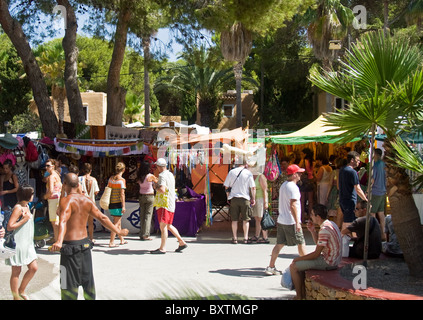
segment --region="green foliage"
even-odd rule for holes
[[[354,45],[351,51],[346,54],[345,59],[338,71],[328,71],[314,72],[311,76],[311,81],[321,89],[334,95],[341,97],[350,102],[349,108],[336,113],[331,113],[327,115],[328,124],[337,126],[346,131],[343,135],[346,141],[369,132],[373,126],[379,126],[384,130],[390,140],[405,132],[416,132],[421,133],[423,128],[423,113],[422,109],[423,97],[423,72],[422,68],[423,56],[419,47],[409,43],[406,38],[397,39],[381,32],[368,33],[362,37],[359,45]],[[402,156],[395,160],[399,166],[413,170],[411,165],[412,161],[418,164],[422,160],[416,158],[416,154],[407,149],[400,139],[396,139],[394,146],[397,152]]]
[[[22,77],[25,73],[19,57],[11,42],[5,34],[0,34],[0,127],[3,127],[3,123],[6,121],[12,121],[13,117],[24,112],[28,109],[29,102],[31,98],[31,91],[30,86],[26,77]]]
[[[264,35],[281,27],[288,20],[295,14],[296,14],[313,3],[311,0],[302,1],[296,0],[287,1],[279,0],[263,0],[259,1],[241,0],[236,1],[230,0],[221,0],[217,1],[208,1],[206,6],[196,10],[197,17],[204,25],[206,29],[219,31],[227,30],[232,26],[234,22],[240,22],[251,32],[255,34]]]
[[[313,120],[313,108],[311,84],[308,80],[309,69],[314,61],[312,53],[308,45],[306,36],[300,26],[294,22],[288,22],[287,26],[263,37],[258,37],[254,42],[254,47],[252,51],[251,58],[245,63],[245,68],[256,75],[257,82],[260,82],[260,77],[263,76],[263,85],[255,95],[255,101],[258,106],[261,120],[260,127],[267,125],[279,126],[284,123],[301,122],[309,120]],[[262,106],[261,99],[262,89],[264,101]]]
[[[11,123],[10,132],[13,133],[24,133],[32,131],[37,131],[41,132],[42,131],[42,127],[40,119],[38,115],[28,110],[24,112],[25,113],[15,115],[12,120]]]
[[[172,73],[159,78],[155,85],[154,91],[159,92],[162,90],[171,88],[186,96],[189,103],[197,101],[202,117],[202,124],[212,128],[216,128],[221,118],[221,102],[220,97],[224,83],[233,77],[232,68],[221,70],[213,68],[208,64],[209,52],[202,48],[198,48],[191,56],[185,55],[187,59],[185,64],[173,69]],[[187,107],[187,111],[194,113],[196,104]],[[190,118],[192,115],[187,114]]]

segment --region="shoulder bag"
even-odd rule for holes
[[[110,199],[112,188],[107,186],[106,186],[102,196],[101,197],[99,202],[100,206],[103,210],[109,210]]]

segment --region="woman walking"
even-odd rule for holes
[[[91,176],[92,171],[92,167],[90,163],[84,163],[82,170],[83,176],[80,176],[79,179],[80,185],[83,193],[95,203],[95,197],[100,191],[97,180]],[[88,231],[90,240],[94,243],[93,234],[94,230],[93,217],[89,215],[88,220]]]
[[[38,268],[37,261],[37,257],[34,245],[33,236],[34,238],[34,225],[33,216],[30,211],[28,203],[32,201],[34,192],[33,188],[29,185],[25,184],[20,186],[17,192],[18,203],[14,206],[13,211],[8,223],[7,228],[9,230],[13,230],[13,234],[16,245],[16,254],[5,261],[6,265],[12,266],[12,272],[10,280],[10,284],[11,290],[14,300],[29,300],[28,296],[25,292],[26,287],[34,276]],[[23,277],[20,286],[19,283],[19,278],[22,268],[25,265],[29,268]]]
[[[108,183],[108,187],[112,188],[110,199],[109,210],[110,214],[113,218],[113,222],[115,226],[119,229],[121,229],[121,223],[122,215],[126,212],[125,204],[125,200],[126,180],[122,176],[126,168],[124,162],[119,162],[115,168],[115,175],[109,178]],[[109,246],[110,248],[119,246],[114,243],[116,233],[111,232]],[[120,240],[120,245],[124,245],[128,242],[124,240],[123,236],[119,236]]]
[[[45,166],[47,171],[48,175],[46,179],[47,189],[44,199],[48,200],[48,204],[49,220],[52,224],[54,235],[54,241],[57,241],[58,231],[58,226],[59,218],[57,214],[57,211],[61,194],[62,185],[60,176],[56,170],[56,163],[54,159],[48,159]]]
[[[157,178],[151,173],[151,166],[149,162],[142,162],[137,174],[139,175],[137,180],[139,187],[139,198],[140,214],[139,212],[140,220],[140,240],[151,240],[150,235],[151,224],[154,206],[154,193],[153,182],[156,183],[158,182]]]

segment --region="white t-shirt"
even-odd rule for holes
[[[158,183],[159,186],[163,185],[166,189],[167,197],[168,200],[165,209],[171,212],[175,212],[175,195],[176,197],[175,188],[175,180],[173,175],[169,170],[165,170],[159,174]]]
[[[232,189],[229,195],[228,200],[235,198],[242,198],[250,200],[250,188],[255,188],[255,184],[254,180],[253,175],[249,170],[242,166],[231,170],[228,174],[225,180],[224,185],[226,187],[231,187]],[[238,176],[241,170],[243,170],[241,174]]]
[[[290,199],[296,199],[295,205],[297,210],[297,221],[301,221],[301,206],[300,199],[301,195],[298,187],[295,182],[289,181],[285,181],[281,186],[279,192],[279,200],[278,207],[279,213],[277,223],[285,225],[294,225],[295,221],[292,215],[290,207]]]

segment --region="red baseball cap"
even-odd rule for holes
[[[287,174],[290,175],[291,175],[298,172],[303,172],[306,170],[302,168],[301,168],[297,165],[293,164],[293,165],[288,166],[287,170]]]

